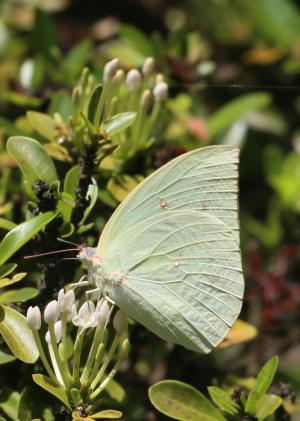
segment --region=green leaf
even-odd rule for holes
[[[81,221],[80,220],[80,225],[82,225],[85,221],[93,208],[98,198],[98,191],[99,191],[97,183],[93,180],[94,184],[90,184],[88,188],[87,194],[87,198],[89,198],[89,203],[86,209],[85,209],[83,217]]]
[[[33,237],[40,231],[58,215],[58,212],[50,211],[39,215],[27,221],[22,223],[7,233],[0,244],[0,266],[6,262],[10,257]]]
[[[258,400],[257,405],[255,416],[258,420],[258,421],[262,421],[273,414],[279,407],[282,403],[282,399],[279,396],[275,395],[268,394],[264,395]]]
[[[0,407],[5,414],[9,416],[11,420],[15,421],[19,421],[18,418],[18,410],[20,398],[20,394],[17,391],[5,390],[4,391],[0,396]]]
[[[146,57],[153,56],[155,53],[155,49],[151,37],[146,36],[143,31],[140,30],[134,26],[126,24],[122,24],[119,31],[123,38],[125,38],[128,43],[135,48],[142,54]]]
[[[120,403],[121,402],[124,400],[126,394],[125,390],[117,381],[113,380],[111,380],[108,384],[105,389],[107,393],[108,393],[110,397]]]
[[[15,223],[3,218],[0,218],[0,229],[9,230],[13,229],[16,225]]]
[[[24,288],[17,289],[15,290],[11,290],[4,292],[0,295],[0,304],[4,304],[17,303],[25,302],[35,297],[39,294],[39,290],[35,288],[28,287],[24,287]]]
[[[17,162],[26,180],[31,186],[36,181],[40,179],[44,181],[49,185],[58,180],[55,167],[53,162],[40,143],[33,139],[28,137],[16,136],[8,138],[7,149]]]
[[[34,129],[35,130],[41,135],[45,138],[51,141],[53,141],[55,138],[57,132],[56,130],[57,124],[53,118],[48,115],[47,114],[33,111],[28,111],[26,115],[29,122]]]
[[[11,278],[1,278],[0,281],[0,289],[4,288],[20,281],[28,274],[25,272],[21,272],[16,274]]]
[[[57,398],[67,406],[67,408],[71,410],[70,404],[65,390],[61,385],[60,383],[44,375],[40,374],[33,374],[32,376],[35,383],[37,384],[44,389]]]
[[[245,408],[246,413],[249,414],[254,415],[256,411],[256,406],[259,399],[259,395],[258,395],[257,391],[253,390],[252,389],[248,396],[246,401]]]
[[[63,70],[66,75],[68,83],[73,83],[80,74],[84,66],[88,59],[91,49],[92,45],[89,40],[83,40],[75,45],[70,51],[67,55],[63,62]]]
[[[12,263],[8,264],[7,264],[0,268],[0,279],[6,276],[7,276],[16,269],[17,265],[18,264]]]
[[[262,367],[258,374],[256,378],[255,384],[253,388],[258,394],[259,398],[260,397],[266,393],[271,385],[278,367],[279,360],[279,356],[274,356]]]
[[[97,107],[102,93],[103,87],[101,84],[98,84],[94,89],[89,102],[88,107],[88,112],[87,117],[90,122],[94,122],[94,119]]]
[[[14,355],[8,354],[0,350],[0,365],[3,365],[13,361],[17,359],[16,358]]]
[[[260,110],[265,108],[271,103],[272,97],[268,93],[262,92],[255,92],[257,93],[247,94],[242,96],[227,103],[214,113],[208,120],[208,129],[210,137],[214,137],[220,134],[234,123],[241,119],[249,112],[255,110]]]
[[[238,414],[241,408],[235,403],[231,400],[231,397],[229,393],[217,387],[208,387],[208,389],[210,396],[213,401],[221,410],[230,415],[235,416]]]
[[[81,166],[77,165],[73,167],[67,172],[67,173],[64,180],[64,192],[68,193],[69,194],[74,198],[75,198],[77,185],[78,185],[80,171],[80,167]]]
[[[149,392],[149,397],[152,404],[162,413],[176,420],[189,421],[226,421],[221,412],[216,409],[204,395],[191,386],[181,382],[172,380],[165,381],[162,381],[150,387]]]
[[[91,415],[92,418],[95,419],[118,419],[122,417],[122,412],[114,410],[110,409],[112,410],[104,410]]]
[[[39,355],[32,333],[27,324],[26,318],[15,310],[10,308],[6,306],[0,306],[0,332],[9,348],[16,357],[22,361],[28,363],[33,363],[37,360]]]
[[[111,137],[130,126],[134,121],[136,119],[137,113],[135,112],[125,112],[117,114],[103,124],[102,129],[107,133],[109,137]]]

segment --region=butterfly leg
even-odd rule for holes
[[[68,288],[73,289],[77,288],[75,287],[80,287],[85,286],[89,284],[89,281],[87,280],[83,280],[87,278],[87,275],[83,275],[78,282],[71,284],[70,284]]]
[[[90,290],[86,291],[85,296],[86,294],[86,299],[89,303],[89,295],[93,295],[92,294],[97,292],[98,294],[97,302],[99,301],[101,294],[101,288],[97,287],[97,288]]]

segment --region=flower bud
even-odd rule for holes
[[[97,315],[99,321],[103,321],[106,322],[110,312],[110,304],[107,299],[104,299],[98,302],[96,309]]]
[[[123,69],[118,69],[113,79],[113,80],[116,84],[120,84],[124,81],[125,77],[125,73]]]
[[[62,313],[71,313],[72,311],[72,306],[74,305],[75,301],[75,294],[73,289],[69,290],[66,294],[62,288],[59,292],[58,297],[58,302]]]
[[[149,108],[151,103],[152,95],[151,91],[149,90],[145,90],[142,95],[140,103],[141,107],[142,108],[147,111]]]
[[[122,360],[126,359],[129,353],[130,349],[130,343],[127,337],[122,343],[120,349],[120,356],[121,360]]]
[[[54,325],[54,329],[55,335],[56,343],[59,343],[61,339],[61,321],[57,321]],[[51,342],[51,338],[50,333],[48,330],[45,336],[45,339],[48,344],[52,343]]]
[[[104,67],[103,75],[103,79],[106,83],[106,81],[114,76],[119,66],[119,59],[115,58],[107,63],[106,64]]]
[[[129,90],[133,91],[139,89],[141,85],[141,77],[140,73],[137,69],[133,69],[129,71],[126,78],[126,82]]]
[[[30,329],[35,330],[39,330],[41,327],[41,312],[38,306],[33,307],[31,306],[30,306],[27,311],[27,323]]]
[[[54,323],[57,321],[60,315],[60,310],[59,306],[58,301],[54,300],[50,302],[49,302],[46,307],[44,311],[44,319],[47,324]]]
[[[113,320],[113,325],[115,329],[118,334],[122,333],[126,331],[128,327],[128,320],[126,315],[122,310],[118,310]]]
[[[161,102],[167,99],[168,95],[168,87],[167,83],[163,82],[160,82],[154,87],[153,92],[155,99],[155,101],[160,102]]]
[[[156,75],[155,85],[156,83],[156,85],[162,82],[164,82],[164,75],[161,73],[160,73]]]
[[[147,57],[143,65],[142,72],[144,76],[148,76],[150,74],[154,71],[155,63],[154,58],[152,57]]]

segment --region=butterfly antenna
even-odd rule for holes
[[[78,247],[76,248],[68,249],[52,251],[43,253],[36,254],[34,255],[24,256],[24,259],[30,259],[43,256],[50,255],[58,253],[62,253],[72,251],[81,251],[82,249]]]
[[[67,244],[69,244],[77,247],[81,247],[81,246],[75,243],[61,238],[57,238],[57,241]]]

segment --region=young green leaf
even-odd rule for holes
[[[246,401],[245,408],[245,412],[248,414],[253,415],[256,413],[257,403],[260,397],[257,391],[255,390],[251,390]]]
[[[117,381],[113,380],[111,380],[108,384],[105,389],[107,393],[108,393],[110,397],[118,402],[122,402],[124,400],[126,393],[124,389]]]
[[[40,179],[44,181],[49,185],[58,180],[55,167],[53,162],[40,143],[33,139],[28,137],[14,136],[15,137],[10,137],[7,143],[7,149],[17,162],[27,182],[32,186],[34,182]]]
[[[7,264],[0,268],[0,279],[5,278],[3,277],[7,276],[16,269],[17,265],[18,264],[12,263],[8,264]]]
[[[258,400],[257,405],[255,416],[258,420],[258,421],[262,421],[273,414],[279,407],[282,403],[282,399],[278,396],[276,395],[266,394],[268,395],[264,395]]]
[[[0,306],[0,333],[3,337],[6,343],[14,355],[19,359],[24,362],[29,363],[34,363],[37,359],[39,354],[31,331],[28,326],[26,318],[15,310],[6,306]]]
[[[17,358],[14,355],[10,354],[8,354],[0,350],[0,365],[2,365],[6,364],[15,360]]]
[[[118,419],[122,417],[122,412],[114,410],[110,409],[112,410],[104,410],[91,415],[92,418],[95,419]]]
[[[67,172],[67,173],[64,180],[64,192],[68,193],[69,194],[74,198],[75,198],[76,188],[78,184],[80,171],[80,167],[81,166],[77,165],[73,167]]]
[[[37,384],[44,389],[57,398],[62,402],[71,410],[70,404],[66,393],[64,388],[63,388],[59,382],[57,382],[53,379],[41,374],[33,374],[32,376],[35,383]]]
[[[50,211],[39,215],[27,221],[22,223],[7,233],[0,244],[0,265],[4,264],[10,257],[33,237],[40,231],[58,215],[58,212]]]
[[[236,403],[231,400],[231,397],[229,393],[225,391],[220,388],[211,386],[213,387],[208,387],[208,391],[213,402],[223,411],[229,415],[234,416],[236,416],[239,412],[241,408]]]
[[[256,378],[255,384],[253,388],[258,394],[259,398],[260,397],[267,392],[274,378],[278,365],[279,361],[279,357],[278,356],[274,356],[262,367],[258,374]]]
[[[16,224],[6,219],[2,218],[0,218],[0,228],[5,230],[9,230],[13,229],[16,225]]]
[[[109,137],[111,137],[130,126],[134,121],[136,119],[137,113],[135,112],[124,112],[114,116],[103,124],[102,129],[107,133]]]
[[[90,122],[94,122],[94,120],[98,104],[103,90],[103,86],[100,84],[98,84],[94,89],[89,102],[88,107],[88,112],[87,117]]]
[[[89,199],[89,203],[86,209],[85,209],[83,217],[81,221],[80,220],[80,224],[83,224],[87,218],[89,214],[93,208],[98,198],[98,186],[96,182],[93,183],[88,186],[87,196]]]
[[[162,413],[176,420],[189,421],[226,421],[220,411],[214,407],[208,399],[201,393],[191,386],[182,382],[171,380],[165,380],[167,381],[162,381],[150,387],[149,392],[149,397],[152,404]]]
[[[17,289],[15,290],[11,290],[4,292],[0,295],[0,304],[4,304],[17,303],[25,302],[35,297],[39,294],[39,290],[35,288],[28,287],[24,287],[24,288]]]
[[[4,389],[0,397],[0,407],[3,412],[12,420],[17,421],[18,410],[20,398],[20,394],[16,391],[12,391],[11,389]],[[4,421],[8,421],[5,418]]]
[[[28,111],[26,115],[29,122],[33,129],[42,136],[50,141],[56,140],[55,139],[55,137],[57,132],[56,130],[57,124],[54,119],[47,114],[34,111]]]
[[[1,278],[0,281],[0,289],[4,288],[20,281],[28,274],[25,272],[15,274],[12,278]]]

